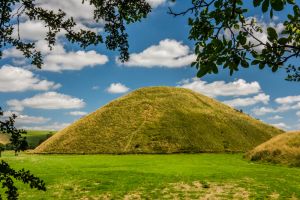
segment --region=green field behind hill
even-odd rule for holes
[[[183,154],[161,155],[27,155],[23,153],[18,157],[14,157],[12,153],[4,152],[4,159],[13,167],[19,169],[23,168],[28,169],[41,178],[46,182],[47,189],[46,193],[34,190],[30,190],[28,186],[17,184],[20,189],[20,199],[25,200],[40,200],[55,199],[59,200],[82,199],[203,199],[285,199],[300,199],[300,168],[290,168],[282,166],[260,164],[249,162],[243,159],[241,154]]]
[[[35,148],[41,143],[53,135],[56,131],[37,130],[29,130],[28,129],[27,134],[22,135],[25,136],[27,139],[27,141],[30,149],[34,149]],[[9,136],[6,134],[0,134],[0,143],[3,144],[9,144]]]

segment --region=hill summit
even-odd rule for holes
[[[62,130],[47,140],[35,149],[34,153],[111,153],[115,154],[130,153],[173,153],[186,152],[190,153],[197,152],[217,152],[230,151],[237,152],[250,150],[259,144],[282,132],[281,130],[266,124],[217,101],[213,99],[187,89],[170,87],[148,87],[136,90],[127,95],[113,101],[90,114],[80,119],[66,128]]]

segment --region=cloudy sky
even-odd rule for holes
[[[273,74],[268,68],[262,71],[255,67],[245,70],[241,70],[230,77],[228,71],[224,71],[216,75],[209,75],[201,79],[195,78],[196,70],[190,67],[190,63],[196,58],[193,52],[194,45],[188,38],[189,28],[185,17],[175,18],[167,14],[168,7],[172,6],[173,10],[181,10],[187,7],[182,0],[171,5],[164,0],[148,0],[154,9],[148,18],[139,23],[128,26],[131,58],[127,63],[120,63],[118,59],[118,52],[107,51],[104,46],[90,47],[84,50],[67,42],[62,35],[58,35],[58,41],[52,51],[48,49],[47,45],[43,39],[46,31],[42,23],[38,21],[32,22],[23,20],[20,26],[20,34],[23,39],[37,42],[37,48],[42,52],[45,63],[42,70],[38,70],[29,64],[15,48],[7,48],[3,53],[3,58],[0,62],[0,105],[6,111],[5,115],[9,116],[13,112],[19,115],[17,122],[18,127],[33,129],[60,129],[113,100],[135,89],[147,86],[174,86],[188,88],[219,100],[233,107],[240,109],[254,117],[284,129],[289,130],[300,129],[300,83],[288,82],[284,80],[286,74],[283,70]],[[38,4],[49,9],[56,9],[61,8],[76,19],[78,28],[86,28],[99,32],[103,31],[101,25],[95,23],[92,19],[92,8],[87,5],[81,6],[81,0],[53,0],[49,1],[40,0]],[[252,9],[249,14],[249,18],[255,17],[263,29],[270,24],[279,31],[283,29],[282,21],[285,17],[277,12],[271,21],[267,16],[262,16],[259,9]],[[263,40],[267,40],[265,33],[257,35]],[[299,62],[298,59],[291,62]]]

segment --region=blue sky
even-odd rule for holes
[[[35,129],[59,129],[64,127],[90,112],[131,91],[141,87],[163,85],[185,87],[220,100],[266,122],[287,130],[300,129],[300,83],[284,81],[286,75],[284,69],[274,74],[269,69],[259,70],[255,67],[240,71],[229,77],[229,71],[222,71],[216,75],[208,75],[200,79],[195,78],[197,70],[190,67],[189,63],[194,59],[193,50],[193,42],[188,39],[189,28],[186,17],[175,18],[167,14],[167,9],[169,5],[175,10],[182,10],[188,6],[187,1],[179,1],[171,5],[163,0],[149,0],[153,8],[152,13],[142,22],[128,26],[130,49],[131,57],[128,63],[120,64],[117,60],[118,52],[109,51],[103,46],[91,46],[84,50],[67,42],[60,35],[53,52],[48,51],[43,40],[44,28],[40,22],[29,22],[24,19],[20,27],[21,37],[27,40],[36,41],[39,49],[43,52],[45,64],[42,70],[38,70],[28,64],[26,60],[19,56],[19,52],[13,48],[7,48],[4,52],[4,59],[0,60],[0,104],[7,112],[7,116],[13,111],[20,116],[17,122],[19,127]],[[102,27],[91,22],[91,8],[86,4],[83,8],[78,0],[54,1],[40,1],[40,5],[50,9],[65,8],[68,14],[75,15],[79,27],[87,28],[92,27],[94,31],[100,31]],[[251,9],[248,17],[256,17],[261,26],[272,25],[278,30],[282,30],[282,20],[284,20],[284,13],[275,13],[276,17],[272,21],[266,16],[261,15],[260,9]],[[291,61],[297,63],[300,59]]]

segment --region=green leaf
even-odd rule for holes
[[[268,27],[267,30],[268,38],[270,41],[274,41],[274,40],[278,39],[278,37],[277,33],[275,29],[271,27]]]
[[[197,77],[201,78],[202,77],[208,73],[208,71],[207,67],[203,66],[201,66],[199,71],[197,73]]]
[[[269,0],[265,0],[262,5],[262,10],[263,12],[267,12],[269,7]]]
[[[271,4],[272,8],[276,11],[279,11],[283,10],[284,6],[284,4],[283,0],[271,0]]]
[[[280,38],[278,41],[279,44],[284,45],[288,42],[288,39],[286,38]]]
[[[245,68],[248,68],[249,66],[248,62],[245,60],[241,60],[241,66]]]
[[[251,64],[252,65],[256,65],[260,63],[260,60],[253,60]]]
[[[212,68],[213,73],[216,74],[218,73],[218,68],[215,64]]]
[[[241,45],[242,45],[246,44],[247,40],[248,39],[244,36],[240,34],[237,36],[237,38]]]
[[[265,66],[265,64],[261,62],[259,65],[259,69],[263,69]]]
[[[272,72],[276,72],[277,71],[279,66],[277,65],[276,65],[272,67]]]

